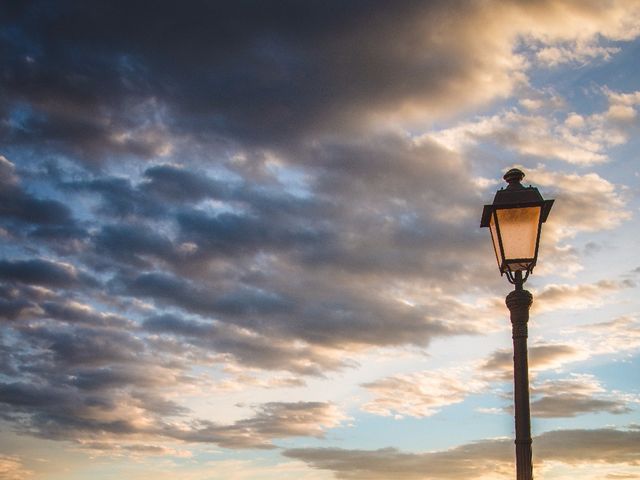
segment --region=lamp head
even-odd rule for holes
[[[554,200],[544,200],[537,188],[530,186],[525,188],[521,183],[525,175],[521,170],[513,168],[507,171],[503,178],[508,183],[507,187],[497,191],[492,204],[484,206],[480,227],[490,227],[494,249],[501,274],[506,274],[511,283],[516,283],[516,278],[521,278],[524,271],[524,282],[537,263],[538,249],[542,224],[546,221]]]

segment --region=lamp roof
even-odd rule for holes
[[[500,188],[496,193],[492,204],[484,206],[481,222],[481,227],[488,227],[490,219],[491,213],[495,208],[512,208],[532,206],[543,206],[541,222],[545,222],[554,200],[544,200],[537,188],[532,186],[524,187],[521,182],[525,175],[521,170],[514,168],[506,172],[503,178],[508,182],[507,188]]]

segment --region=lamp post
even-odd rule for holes
[[[536,187],[524,187],[521,182],[525,175],[521,170],[511,169],[504,176],[508,186],[497,191],[492,204],[484,206],[480,227],[489,227],[498,264],[501,275],[506,274],[508,281],[516,287],[506,298],[506,304],[510,312],[514,353],[514,389],[517,480],[533,480],[529,395],[527,347],[527,325],[532,298],[531,293],[523,289],[523,285],[536,264],[542,223],[546,221],[554,200],[544,200]]]

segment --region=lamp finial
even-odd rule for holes
[[[524,172],[516,168],[513,168],[506,172],[503,179],[509,184],[507,188],[517,188],[522,187],[520,183],[525,176]]]

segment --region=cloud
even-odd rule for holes
[[[267,371],[272,370],[285,370],[299,374],[310,375],[322,375],[327,370],[343,368],[351,364],[346,360],[340,358],[339,351],[318,347],[308,343],[280,338],[276,335],[271,336],[257,333],[247,329],[219,323],[205,323],[186,320],[170,315],[147,318],[142,326],[150,332],[168,339],[176,338],[180,341],[193,346],[205,356],[206,352],[214,351],[225,354],[224,360]]]
[[[76,325],[58,326],[50,327],[31,324],[27,324],[19,327],[19,331],[25,339],[47,349],[54,357],[58,361],[64,364],[73,366],[84,365],[107,365],[113,362],[124,361],[132,361],[144,353],[144,345],[142,341],[125,331],[94,328],[86,326]]]
[[[0,218],[4,221],[18,221],[26,224],[41,225],[66,225],[72,222],[71,211],[63,204],[55,200],[41,199],[25,191],[21,186],[15,171],[15,165],[0,154]]]
[[[164,213],[165,209],[157,202],[134,187],[129,179],[115,176],[102,176],[90,179],[62,182],[60,188],[68,192],[85,192],[95,196],[100,196],[101,204],[96,212],[102,215],[108,215],[121,219],[125,218],[148,217],[155,218]]]
[[[43,311],[38,314],[43,317],[54,318],[59,321],[80,324],[86,324],[100,327],[131,328],[134,326],[134,322],[120,315],[96,311],[92,306],[75,301],[67,300],[62,302],[48,301],[42,302],[40,305]]]
[[[227,448],[273,448],[277,439],[299,436],[319,437],[344,419],[336,405],[320,402],[273,402],[256,405],[253,416],[230,423],[214,422],[186,408],[209,394],[248,388],[294,387],[355,365],[359,354],[381,347],[428,347],[434,339],[485,332],[495,327],[491,307],[459,295],[460,284],[490,290],[499,280],[485,259],[476,220],[485,184],[473,177],[470,159],[426,137],[417,141],[403,130],[415,132],[528,87],[528,74],[538,57],[567,61],[567,46],[576,46],[573,60],[586,61],[616,54],[608,42],[635,39],[637,10],[633,2],[612,2],[606,9],[591,2],[439,2],[283,4],[220,2],[177,8],[169,2],[116,2],[100,6],[42,0],[13,6],[2,22],[0,49],[8,54],[0,85],[0,133],[8,159],[0,156],[1,236],[10,243],[6,259],[0,261],[0,314],[7,320],[0,345],[4,377],[0,390],[6,420],[22,433],[120,451],[159,452],[163,442],[208,442]],[[606,92],[608,107],[594,115],[567,113],[546,121],[541,112],[558,102],[526,102],[535,114],[510,111],[466,127],[464,135],[479,140],[499,138],[501,146],[585,165],[604,161],[610,147],[625,140],[636,119],[637,93]],[[578,254],[564,243],[579,233],[615,227],[630,217],[624,194],[598,174],[563,174],[538,167],[531,175],[559,196],[546,235],[552,245],[544,252],[568,265]],[[464,375],[447,380],[444,371],[388,376],[365,385],[374,398],[364,408],[373,413],[425,416],[464,398]],[[597,287],[614,293],[620,285],[606,282],[593,286],[557,286],[540,291],[545,304],[559,306],[584,293],[597,305]],[[532,367],[541,369],[584,357],[582,348],[556,344],[532,347]],[[485,365],[488,381],[508,371],[504,352],[497,352]],[[392,392],[401,388],[411,393],[401,405]],[[508,120],[534,141],[508,128]]]
[[[106,255],[122,263],[140,268],[153,268],[153,262],[149,259],[159,259],[171,264],[177,263],[188,255],[181,255],[179,250],[170,239],[152,229],[142,225],[117,224],[104,226],[94,238],[96,253]]]
[[[395,478],[406,480],[419,479],[508,478],[513,477],[513,441],[505,440],[484,440],[460,446],[444,451],[417,453],[404,453],[392,448],[365,451],[330,448],[302,448],[285,450],[283,455],[307,462],[311,467],[332,472],[338,479],[386,479],[391,475]],[[611,473],[619,465],[635,465],[639,459],[634,443],[640,440],[638,432],[632,430],[598,429],[594,430],[562,430],[547,432],[535,437],[533,445],[535,469],[544,468],[547,463],[561,463],[575,467],[583,465],[596,465],[607,464]]]
[[[616,294],[630,288],[635,288],[635,281],[629,278],[622,280],[601,280],[593,283],[575,284],[567,284],[548,283],[539,290],[532,289],[533,294],[532,315],[543,314],[556,311],[575,310],[590,308],[595,308],[612,303]],[[494,297],[487,300],[486,304],[481,308],[476,309],[479,315],[495,316],[504,315],[506,311],[503,297]]]
[[[606,321],[589,324],[567,330],[568,334],[573,335],[577,334],[592,352],[602,354],[615,354],[629,352],[634,350],[640,346],[640,323],[636,317],[632,316],[622,316]]]
[[[82,441],[78,444],[84,449],[90,450],[92,456],[128,457],[139,461],[143,458],[149,457],[166,458],[179,458],[183,459],[192,457],[192,453],[188,450],[173,448],[167,446],[141,443],[134,443],[123,445],[106,441],[100,442],[86,442]]]
[[[627,288],[631,288],[635,286],[633,282],[627,280],[625,281],[602,280],[592,284],[580,284],[576,285],[560,284],[546,284],[541,291],[536,293],[533,308],[534,312],[541,313],[557,310],[577,309],[594,308],[610,301],[612,295]]]
[[[299,402],[295,403],[277,402],[272,402],[263,405],[258,409],[254,417],[238,421],[228,426],[220,426],[205,422],[200,422],[196,427],[189,431],[178,431],[169,433],[173,437],[192,442],[211,442],[227,448],[274,448],[271,440],[285,437],[306,436],[322,437],[325,429],[337,426],[345,417],[333,404],[319,402]]]
[[[38,285],[57,288],[63,288],[78,285],[94,286],[96,282],[91,276],[83,272],[78,271],[75,266],[70,264],[43,259],[30,259],[28,260],[0,260],[0,279],[28,284]]]
[[[441,43],[438,38],[420,35],[424,30],[445,28],[439,21],[448,11],[438,3],[427,6],[408,4],[401,9],[390,9],[382,3],[372,6],[381,16],[363,17],[360,5],[341,10],[337,19],[323,5],[305,9],[289,4],[286,16],[267,9],[251,10],[252,14],[231,3],[176,11],[168,2],[150,12],[141,4],[126,5],[132,25],[122,25],[118,5],[105,7],[96,23],[84,8],[69,4],[58,6],[66,12],[64,16],[51,15],[46,9],[26,23],[31,8],[24,8],[11,22],[29,42],[25,45],[16,38],[5,39],[16,53],[11,59],[10,73],[2,84],[12,97],[25,99],[31,108],[25,110],[20,121],[9,122],[12,141],[23,142],[28,131],[47,141],[58,140],[71,147],[68,151],[89,159],[104,157],[109,151],[148,157],[166,152],[173,143],[167,125],[193,128],[197,119],[205,128],[230,136],[263,139],[325,126],[336,120],[343,125],[372,111],[386,112],[421,103],[440,110],[457,104],[456,97],[468,85],[480,82],[484,85],[469,99],[486,100],[513,83],[503,66],[487,79],[482,76],[501,64],[485,53],[476,63],[462,61],[474,54],[465,50],[469,42]],[[143,37],[133,25],[135,18],[146,18],[156,26],[166,15],[176,19],[176,38],[160,49],[181,60],[170,62],[157,52],[164,39],[162,28],[151,29]],[[65,54],[67,46],[80,36],[85,40],[86,53],[81,59]],[[472,26],[452,17],[445,22],[464,39]],[[497,45],[503,64],[517,66],[506,47]],[[48,57],[36,53],[47,41],[53,44]],[[79,86],[61,74],[67,70],[83,80]],[[394,39],[381,48],[377,38],[381,34]],[[50,38],[40,33],[50,29],[66,33]],[[197,18],[210,18],[211,25],[198,27]],[[431,59],[418,56],[417,52],[432,49]],[[489,12],[469,10],[483,19]],[[402,83],[391,81],[399,76],[408,80]],[[173,54],[185,50],[192,53],[188,56]],[[444,60],[462,56],[458,63]],[[187,28],[192,35],[181,35]],[[202,75],[208,70],[216,75]],[[363,24],[355,20],[368,18]],[[189,77],[189,86],[182,84]]]
[[[404,136],[387,134],[364,141],[338,142],[300,151],[300,160],[313,172],[303,194],[272,188],[273,176],[254,184],[238,181],[218,191],[214,176],[199,175],[196,169],[162,166],[163,187],[153,186],[158,172],[122,181],[98,173],[73,186],[62,179],[61,186],[74,194],[100,198],[93,222],[106,213],[112,220],[88,228],[87,250],[73,258],[76,277],[87,268],[110,280],[103,291],[74,292],[73,274],[62,283],[68,290],[40,296],[25,291],[27,261],[12,261],[8,274],[18,290],[8,298],[8,315],[29,320],[15,329],[19,341],[31,355],[10,355],[16,375],[12,384],[31,389],[32,397],[62,395],[75,411],[64,410],[54,418],[45,407],[9,405],[24,417],[11,417],[25,432],[57,439],[92,439],[103,430],[110,437],[206,438],[239,448],[243,442],[223,430],[241,431],[240,427],[212,424],[194,417],[194,425],[159,433],[146,429],[145,424],[162,424],[166,416],[193,417],[180,403],[162,394],[158,383],[146,382],[139,370],[158,365],[157,375],[189,390],[198,385],[213,389],[237,388],[238,382],[268,388],[271,382],[240,375],[213,384],[190,374],[190,365],[227,365],[275,372],[273,383],[288,386],[302,385],[299,375],[324,375],[329,371],[351,366],[356,353],[379,346],[412,345],[427,346],[433,338],[478,332],[489,324],[490,313],[443,293],[443,287],[476,271],[477,235],[459,219],[475,218],[478,189],[459,169],[464,161],[429,142],[418,146]],[[369,385],[375,396],[367,409],[384,414],[427,415],[464,396],[440,382],[443,392],[418,391],[409,407],[391,402],[387,382],[429,381],[427,374],[414,378],[390,377]],[[198,204],[184,203],[170,183],[182,178],[193,182]],[[123,307],[129,299],[143,299],[152,302],[130,317],[109,309]],[[447,196],[449,181],[470,187],[453,200]],[[38,272],[69,262],[34,260]],[[56,283],[42,275],[28,282],[53,287]],[[254,438],[248,444],[268,447],[270,440]],[[29,372],[34,383],[22,383],[21,372]],[[177,202],[153,206],[161,198]],[[475,319],[461,326],[459,317]],[[346,179],[357,178],[347,189]],[[208,200],[219,202],[212,210]],[[277,376],[286,370],[294,376]],[[454,211],[454,220],[443,213]],[[286,180],[275,184],[291,187]]]
[[[374,397],[361,406],[361,410],[377,415],[400,418],[404,416],[427,417],[435,414],[447,406],[462,402],[470,395],[490,392],[495,383],[513,382],[513,350],[500,348],[469,368],[454,368],[439,370],[429,370],[385,377],[361,385]],[[562,368],[567,364],[585,360],[594,355],[606,353],[607,347],[598,349],[587,344],[584,338],[579,338],[571,344],[553,344],[535,343],[528,348],[529,371],[531,382],[531,409],[535,417],[546,418],[574,417],[583,414],[606,412],[614,414],[622,414],[632,412],[632,405],[640,401],[633,395],[617,391],[607,392],[598,379],[591,375],[573,374],[567,378],[539,379],[541,373]],[[511,404],[501,409],[486,410],[491,413],[512,412]],[[629,349],[636,348],[633,340]],[[511,398],[511,394],[498,396]]]
[[[601,46],[594,42],[577,41],[564,44],[540,48],[536,53],[536,59],[541,63],[549,67],[554,67],[566,63],[576,63],[585,64],[595,59],[610,60],[612,56],[619,52],[621,48]]]
[[[265,371],[258,368],[248,368],[245,366],[237,366],[230,362],[224,365],[224,373],[229,375],[213,385],[213,389],[219,392],[228,392],[241,391],[246,388],[255,387],[267,389],[294,388],[307,386],[304,379],[295,375],[265,375]]]
[[[229,194],[230,186],[225,182],[221,182],[211,178],[205,172],[197,172],[178,166],[167,164],[161,164],[149,168],[143,173],[147,180],[143,185],[144,189],[163,199],[184,202],[195,202],[207,198],[226,198]]]
[[[236,275],[232,266],[224,270],[226,277],[210,277],[208,286],[197,286],[181,277],[159,273],[146,273],[133,278],[117,278],[112,282],[114,293],[152,298],[160,304],[174,305],[194,314],[213,317],[226,323],[248,328],[259,334],[278,335],[328,347],[348,344],[385,345],[408,342],[427,343],[432,336],[471,332],[470,327],[446,324],[443,320],[452,315],[445,312],[456,304],[448,298],[438,302],[433,299],[419,307],[410,307],[387,297],[384,290],[375,296],[370,294],[370,286],[379,285],[383,279],[375,276],[369,279],[359,276],[343,278],[341,288],[336,288],[332,265],[326,265],[327,271],[309,271],[302,265],[295,265],[295,251],[294,258],[271,256],[274,262],[269,265],[270,274],[266,276],[240,271]],[[294,271],[299,282],[292,284],[283,275],[292,275]],[[258,317],[271,318],[268,324],[259,321]],[[240,236],[240,243],[253,240]],[[243,257],[250,260],[254,254],[250,252]],[[231,272],[239,277],[235,284]],[[293,317],[298,318],[294,323],[288,320]],[[244,275],[248,280],[240,283]],[[361,282],[355,282],[354,278],[361,278]],[[393,317],[393,324],[386,321]],[[229,246],[238,243],[231,241]],[[269,248],[268,241],[264,248]]]
[[[605,412],[616,414],[628,413],[632,410],[629,404],[636,402],[630,397],[619,392],[607,392],[596,378],[590,375],[574,375],[565,379],[546,380],[541,382],[534,382],[531,390],[532,398],[531,407],[532,413],[535,417],[546,418],[571,417],[583,414]]]
[[[387,377],[361,385],[374,395],[373,399],[362,406],[362,410],[374,414],[386,416],[394,415],[397,419],[403,416],[424,417],[433,415],[446,406],[461,402],[470,394],[481,390],[487,386],[481,381],[472,379],[458,370],[427,371]]]
[[[559,128],[548,115],[533,115],[521,113],[517,110],[510,110],[496,115],[461,124],[445,130],[426,135],[447,147],[459,151],[482,142],[494,143],[515,151],[520,154],[540,158],[553,158],[580,165],[587,165],[606,162],[608,158],[603,152],[605,145],[592,141],[587,142],[584,137],[577,137],[571,138],[558,132]]]
[[[123,375],[103,370],[100,378],[95,372],[80,375],[67,385],[36,386],[22,382],[0,383],[0,402],[13,408],[13,413],[7,414],[6,418],[13,421],[21,432],[49,439],[71,440],[85,444],[100,441],[109,449],[124,445],[128,442],[147,439],[153,441],[178,440],[189,443],[208,443],[227,448],[249,448],[268,449],[275,448],[272,441],[277,439],[302,436],[323,437],[325,430],[339,425],[346,417],[334,404],[322,402],[272,402],[255,406],[255,415],[226,425],[196,418],[179,421],[189,411],[175,403],[148,392],[119,390],[112,386],[130,384],[144,387],[140,372],[136,375]]]
[[[11,320],[22,317],[27,314],[37,312],[37,306],[31,302],[19,299],[17,300],[8,300],[2,299],[0,302],[0,318]]]
[[[447,2],[411,2],[398,9],[383,2],[337,9],[325,4],[312,6],[286,5],[286,13],[258,6],[250,8],[230,2],[179,10],[168,2],[158,3],[151,13],[141,2],[126,3],[128,23],[121,23],[122,4],[104,6],[96,17],[85,6],[68,3],[56,5],[55,15],[46,1],[16,9],[4,26],[17,33],[2,38],[9,55],[7,73],[2,83],[6,98],[4,129],[13,146],[37,140],[40,145],[57,148],[90,163],[102,162],[112,153],[146,158],[169,155],[187,143],[185,135],[199,140],[208,135],[219,145],[229,139],[272,144],[313,132],[339,132],[359,125],[430,118],[448,111],[468,108],[506,95],[526,81],[527,56],[516,47],[521,43],[542,58],[565,59],[567,42],[582,60],[614,51],[598,44],[603,39],[628,40],[638,36],[636,3],[618,0],[606,6],[565,1],[536,5],[508,2],[454,5]],[[172,41],[168,42],[161,19],[174,18]],[[79,38],[83,40],[83,53],[69,54]],[[142,18],[150,25],[143,36],[138,27]],[[206,26],[197,19],[208,18]]]
[[[557,368],[565,363],[582,360],[590,356],[584,350],[576,346],[568,344],[544,344],[533,344],[528,348],[529,360],[529,368],[531,372],[543,371],[548,369]],[[478,367],[489,374],[496,374],[505,378],[511,378],[513,369],[513,353],[511,349],[501,349],[495,351]]]
[[[4,480],[26,480],[33,477],[34,472],[25,467],[23,461],[20,457],[13,455],[0,455],[0,478]]]
[[[568,338],[565,343],[554,343],[536,342],[529,346],[529,369],[533,376],[540,372],[562,368],[566,364],[585,360],[597,355],[623,354],[635,350],[640,344],[640,326],[638,320],[631,316],[623,316],[608,321],[571,327],[558,333]],[[510,379],[513,371],[513,354],[511,349],[498,349],[485,358],[477,367],[489,380],[495,376],[505,379]]]
[[[13,408],[8,417],[19,432],[47,439],[74,441],[91,439],[120,438],[124,442],[127,438],[146,437],[153,436],[159,425],[163,423],[161,419],[183,414],[186,411],[174,403],[149,394],[140,394],[139,392],[113,389],[108,396],[94,391],[82,391],[60,381],[55,385],[36,386],[22,382],[0,384],[0,402]]]
[[[555,198],[554,207],[545,225],[540,248],[540,256],[546,259],[537,270],[541,273],[572,273],[572,260],[566,256],[568,252],[561,242],[567,242],[578,234],[613,229],[633,217],[627,206],[628,202],[626,189],[612,183],[595,173],[584,174],[553,172],[541,165],[536,168],[527,170],[527,180],[539,187],[544,193],[545,198]]]
[[[33,297],[37,297],[37,293],[41,293],[44,289],[40,290],[40,287],[32,288],[19,288],[8,286],[0,286],[0,318],[8,320],[13,320],[25,317],[31,315],[36,315],[43,312],[35,301]]]
[[[523,155],[541,159],[555,159],[579,166],[586,166],[608,162],[608,149],[625,143],[631,134],[633,125],[637,124],[637,106],[640,102],[636,97],[637,92],[624,93],[603,89],[602,94],[607,98],[608,108],[604,111],[587,115],[581,115],[575,112],[564,112],[565,107],[559,110],[553,99],[545,99],[550,105],[542,111],[534,113],[524,113],[516,108],[505,110],[491,116],[479,117],[471,121],[466,121],[449,128],[424,134],[417,141],[431,139],[454,151],[462,152],[467,151],[479,144],[495,144]],[[532,110],[537,110],[544,104],[542,99],[523,99],[522,104]]]
[[[574,417],[581,414],[592,413],[606,412],[614,414],[621,414],[628,413],[632,410],[623,402],[613,400],[594,398],[586,396],[560,396],[546,396],[533,401],[531,405],[532,414],[537,417],[542,418],[551,418]]]

